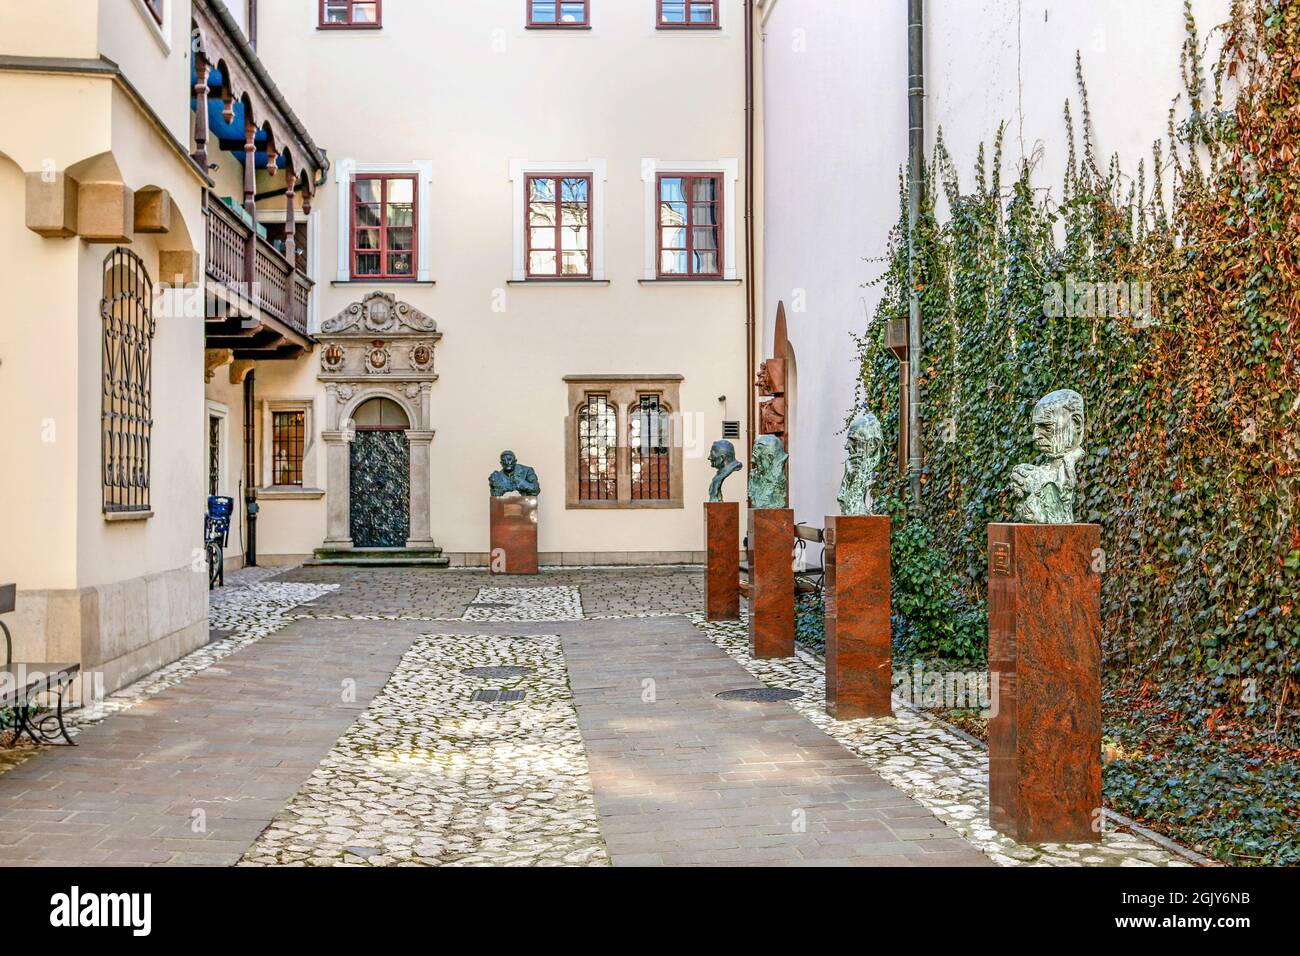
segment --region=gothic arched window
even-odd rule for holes
[[[670,499],[670,451],[671,443],[669,410],[658,394],[641,394],[629,418],[629,431],[631,494],[633,500]]]
[[[101,425],[102,499],[105,514],[150,511],[150,446],[152,426],[151,399],[151,349],[155,328],[152,312],[152,284],[141,257],[119,246],[104,259],[102,308],[102,390]]]
[[[590,394],[577,412],[577,479],[579,500],[617,500],[617,412],[606,394]]]

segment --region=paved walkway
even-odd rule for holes
[[[364,865],[904,865],[1020,863],[1160,865],[1176,858],[1130,834],[1108,835],[1103,847],[1022,848],[991,833],[979,800],[986,760],[924,719],[831,722],[820,709],[817,661],[755,662],[744,650],[743,626],[702,624],[699,569],[560,570],[532,578],[494,578],[480,571],[318,569],[237,573],[213,601],[213,643],[76,717],[78,747],[0,753],[0,865],[65,864]],[[801,690],[795,703],[724,701],[717,693],[766,684]]]

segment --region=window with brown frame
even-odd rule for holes
[[[527,204],[526,272],[527,278],[591,278],[592,257],[591,208],[592,176],[559,176],[538,175],[526,177],[525,200]]]
[[[658,181],[659,213],[657,236],[658,252],[658,275],[663,278],[719,278],[722,274],[722,176],[713,173],[685,175],[659,174]]]
[[[159,25],[163,25],[163,0],[143,0],[144,4]]]
[[[418,214],[415,177],[408,175],[359,176],[352,185],[351,273],[354,278],[411,279],[416,275]]]
[[[382,0],[320,0],[320,11],[319,26],[323,28],[369,28],[376,29],[381,27],[382,11]]]
[[[658,0],[658,25],[663,28],[713,28],[719,26],[717,0]]]
[[[301,486],[303,482],[303,467],[306,413],[302,411],[275,411],[272,416],[272,484],[278,486]]]
[[[588,0],[526,0],[528,11],[528,28],[581,28],[589,26]]]
[[[671,480],[670,451],[671,446],[669,409],[663,404],[659,394],[641,394],[631,413],[628,426],[629,434],[631,481],[631,496],[633,500],[659,500],[671,498],[670,489]]]
[[[605,393],[594,393],[587,395],[585,404],[577,410],[577,477],[578,499],[586,501],[617,500],[617,412]]]

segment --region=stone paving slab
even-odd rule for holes
[[[409,625],[297,621],[105,720],[81,728],[76,747],[46,748],[0,776],[0,865],[66,864],[70,865],[191,863],[234,864],[377,693],[418,633]],[[354,700],[344,700],[345,681],[354,689]]]
[[[648,617],[564,628],[564,650],[606,843],[613,865],[991,865],[989,859],[785,703],[726,702],[716,698],[717,692],[759,685],[743,668],[681,617]]]

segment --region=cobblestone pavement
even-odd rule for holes
[[[1001,865],[1191,866],[1180,856],[1133,833],[1109,830],[1099,843],[1021,845],[991,829],[988,819],[987,792],[988,752],[895,699],[895,717],[837,721],[825,714],[825,663],[805,651],[790,659],[756,660],[749,653],[746,622],[706,622],[698,612],[691,617],[696,626],[758,680],[768,685],[801,690],[804,695],[789,704],[801,715],[833,736],[887,781],[932,811],[938,819]]]
[[[755,662],[747,656],[744,626],[703,624],[701,569],[684,568],[548,569],[536,577],[493,576],[482,570],[292,568],[236,571],[212,598],[213,643],[74,717],[80,747],[0,751],[0,864],[192,863],[261,865],[688,864],[944,863],[1176,865],[1180,859],[1131,833],[1108,833],[1102,845],[1021,848],[986,826],[984,752],[921,715],[900,710],[895,720],[834,722],[822,710],[821,662],[805,654],[788,660]],[[804,691],[794,703],[724,703],[715,694],[761,682]],[[472,701],[478,691],[523,690],[523,700]],[[464,673],[471,667],[532,668],[526,671]]]
[[[384,689],[244,857],[245,865],[482,865],[586,865],[607,863],[559,638],[553,636],[425,635],[411,647]],[[502,690],[523,692],[521,701],[474,701],[476,691],[499,697]]]

